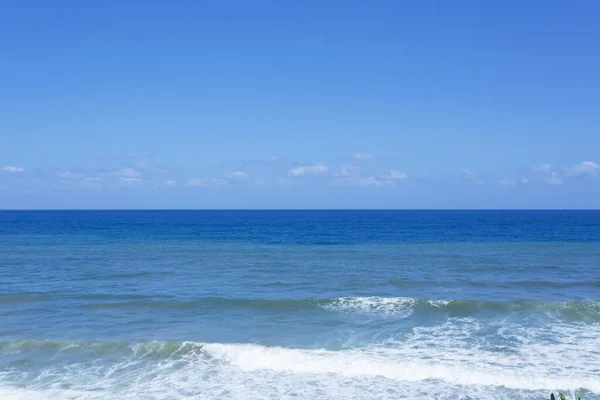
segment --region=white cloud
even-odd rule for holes
[[[289,175],[297,177],[307,175],[315,175],[322,174],[328,171],[328,169],[326,165],[322,163],[316,163],[314,164],[305,164],[297,166],[289,171]]]
[[[406,172],[396,170],[392,170],[388,173],[377,176],[364,177],[348,176],[342,178],[336,179],[332,182],[335,184],[342,185],[371,186],[391,186],[395,185],[396,181],[408,179]]]
[[[537,172],[541,175],[541,181],[547,184],[555,185],[559,185],[563,183],[562,179],[557,172],[552,171],[555,165],[547,163],[532,167],[534,168],[532,169]]]
[[[563,181],[560,177],[556,172],[552,172],[552,173],[542,178],[542,181],[548,184],[557,185],[559,185],[563,183]]]
[[[248,173],[240,171],[236,171],[232,173],[227,175],[226,176],[229,184],[235,185],[252,183],[250,181]]]
[[[283,178],[275,181],[275,185],[278,186],[295,186],[299,184],[299,181],[295,179],[287,178]]]
[[[472,170],[465,168],[464,167],[461,171],[461,180],[464,182],[472,182],[478,185],[483,185],[484,183],[483,181],[479,180],[476,179],[476,174]]]
[[[382,179],[377,177],[367,177],[365,178],[359,178],[355,183],[359,186],[378,186],[389,185],[393,185],[393,182],[389,180]]]
[[[524,177],[520,179],[520,182],[523,184],[527,184],[529,183],[529,179],[525,177]]]
[[[186,181],[188,186],[204,187],[223,187],[229,184],[228,180],[224,179],[216,178],[190,178]]]
[[[500,181],[500,184],[504,186],[510,186],[515,185],[516,181],[511,179],[504,179]]]
[[[370,160],[374,159],[374,155],[373,154],[365,153],[354,153],[351,157],[351,158],[359,160]]]
[[[214,188],[219,187],[230,187],[240,185],[249,185],[264,186],[268,183],[263,179],[251,179],[248,173],[240,171],[237,171],[224,175],[224,178],[189,178],[186,182],[187,186],[206,187],[210,187]]]
[[[256,159],[246,160],[242,162],[245,164],[249,164],[268,165],[277,164],[283,161],[284,159],[283,157],[275,155],[262,159]]]
[[[24,168],[15,166],[5,166],[3,169],[4,172],[13,173],[17,173],[24,172]]]
[[[395,170],[391,170],[387,175],[381,176],[385,179],[394,180],[408,179],[408,177],[406,173],[402,171]]]
[[[165,180],[164,183],[165,186],[170,187],[175,187],[177,182],[174,180]]]
[[[64,171],[66,172],[60,172],[57,174],[60,178],[71,179],[80,179],[85,177],[85,174],[81,173],[75,173],[68,171]]]
[[[100,189],[104,186],[100,183],[101,179],[97,177],[87,177],[82,181],[81,185],[87,187],[93,188],[96,189]]]
[[[465,168],[461,170],[461,177],[465,179],[472,179],[475,177],[475,173],[472,170]]]
[[[580,163],[564,169],[566,176],[575,176],[590,175],[595,176],[597,171],[600,167],[599,165],[594,162],[589,161],[585,161]]]
[[[141,175],[136,169],[132,168],[124,168],[124,169],[113,171],[102,175],[107,176],[112,176],[128,178],[136,178],[140,176]]]
[[[122,177],[118,179],[127,186],[138,186],[142,183],[144,182],[144,181],[138,178],[132,177]]]
[[[548,163],[544,164],[543,164],[536,166],[534,166],[533,169],[536,172],[549,172],[553,167],[553,165]]]
[[[361,168],[356,166],[350,165],[342,165],[339,172],[336,173],[335,176],[346,177],[356,176],[360,174],[361,170]]]
[[[140,176],[140,173],[136,170],[132,168],[126,168],[120,171],[123,177],[130,178],[135,178]]]

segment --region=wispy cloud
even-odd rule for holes
[[[237,171],[227,174],[226,174],[224,178],[189,178],[186,182],[187,186],[206,187],[228,187],[240,185],[251,185],[262,186],[266,185],[266,181],[260,178],[254,179],[251,178],[248,173],[241,171]]]
[[[363,177],[355,176],[348,176],[341,178],[336,179],[332,182],[337,185],[352,185],[365,187],[369,186],[373,187],[388,186],[393,186],[398,181],[408,179],[408,176],[405,172],[396,170],[391,170],[387,173],[376,176]]]
[[[141,185],[145,182],[144,180],[134,177],[123,177],[119,178],[120,182],[126,186],[131,187],[137,187]]]
[[[275,181],[275,186],[297,186],[301,183],[298,180],[290,178],[283,178]]]
[[[240,171],[236,171],[227,175],[227,179],[229,184],[245,184],[250,183],[250,178],[248,173]]]
[[[64,179],[81,179],[85,178],[85,174],[81,173],[76,173],[69,171],[62,171],[64,172],[59,172],[58,171],[57,176]]]
[[[373,154],[367,153],[355,153],[350,157],[357,160],[371,160],[375,158]]]
[[[293,168],[289,171],[289,175],[296,177],[307,175],[317,175],[325,173],[328,171],[328,167],[323,163],[315,163],[313,164],[305,164],[299,165]]]
[[[346,164],[341,166],[339,171],[334,174],[334,176],[344,177],[348,177],[357,176],[361,173],[361,168],[353,165]]]
[[[542,177],[542,181],[548,184],[555,185],[559,185],[563,183],[563,182],[562,178],[555,172],[553,172],[549,174]]]
[[[175,180],[166,180],[163,182],[165,186],[170,187],[175,187],[177,183],[177,181]]]
[[[149,164],[145,161],[138,161],[134,163],[135,167],[135,168],[140,169],[140,170],[149,168]]]
[[[588,175],[595,176],[597,171],[600,167],[597,163],[589,161],[585,161],[578,164],[573,165],[569,167],[564,168],[564,174],[567,176],[579,176]]]
[[[189,178],[186,182],[188,186],[203,187],[223,187],[228,185],[228,181],[226,179],[216,178]]]
[[[467,168],[463,168],[461,171],[460,177],[461,181],[462,181],[466,183],[474,183],[479,185],[483,185],[485,183],[482,181],[477,179],[475,172]]]
[[[394,184],[392,180],[384,179],[377,177],[372,176],[370,177],[360,178],[354,181],[355,184],[359,186],[383,186],[388,185],[390,186]]]
[[[541,178],[541,181],[547,184],[555,185],[559,185],[563,183],[563,180],[560,175],[556,172],[551,170],[555,168],[554,164],[546,163],[533,167],[533,170],[539,174]]]
[[[82,186],[95,189],[101,189],[105,186],[101,183],[103,179],[96,177],[85,177],[81,183]]]
[[[106,177],[116,177],[135,178],[140,177],[141,173],[137,170],[134,168],[130,167],[122,169],[111,171],[110,172],[100,173],[99,176]]]
[[[553,168],[553,164],[547,163],[536,166],[534,166],[533,169],[536,172],[549,172]]]
[[[530,182],[528,178],[524,177],[520,179],[520,182],[523,184],[528,184]]]
[[[405,172],[397,170],[390,170],[390,172],[381,176],[382,179],[387,180],[399,180],[408,179],[408,175]]]
[[[133,168],[125,168],[119,171],[115,171],[112,173],[116,176],[121,176],[127,178],[136,178],[140,176],[140,172]]]
[[[461,171],[461,176],[463,179],[467,179],[469,180],[474,179],[475,175],[475,174],[472,170],[465,168],[464,167]]]
[[[284,158],[280,156],[275,155],[262,159],[246,160],[242,161],[242,164],[247,165],[272,165],[282,163],[284,160]]]
[[[4,172],[11,173],[17,173],[24,172],[24,168],[15,166],[5,166],[3,169]]]
[[[512,179],[502,179],[500,182],[501,185],[506,186],[511,186],[516,184],[516,181]]]

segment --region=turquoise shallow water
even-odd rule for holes
[[[0,212],[0,398],[29,399],[287,399],[508,398],[543,399],[551,390],[578,391],[584,399],[600,399],[600,211],[46,211]]]

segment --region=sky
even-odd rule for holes
[[[600,2],[594,0],[558,1],[395,1],[273,1],[193,0],[156,1],[2,0],[0,20],[0,209],[163,209],[410,208],[600,208]]]

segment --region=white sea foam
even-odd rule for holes
[[[335,311],[349,312],[370,313],[393,316],[404,317],[410,316],[413,312],[417,299],[401,297],[393,297],[389,298],[383,297],[341,297],[321,306],[325,309]]]
[[[405,318],[413,314],[415,306],[420,302],[424,302],[431,306],[438,308],[449,305],[450,300],[421,300],[413,298],[403,297],[380,297],[374,296],[372,297],[342,297],[321,305],[322,308],[332,311],[360,313],[375,315],[391,316]]]
[[[378,399],[421,398],[425,399],[472,398],[482,399],[515,398],[525,399],[546,398],[550,391],[584,389],[585,400],[600,400],[600,325],[560,325],[552,327],[525,327],[518,325],[503,325],[495,329],[494,334],[512,342],[512,352],[498,351],[483,333],[491,327],[471,318],[449,319],[442,325],[415,328],[409,336],[399,340],[393,338],[358,348],[335,350],[270,347],[253,344],[195,343],[139,343],[131,347],[128,354],[120,350],[107,359],[93,358],[71,363],[55,363],[36,372],[8,368],[0,369],[0,398],[5,399],[184,399]]]

